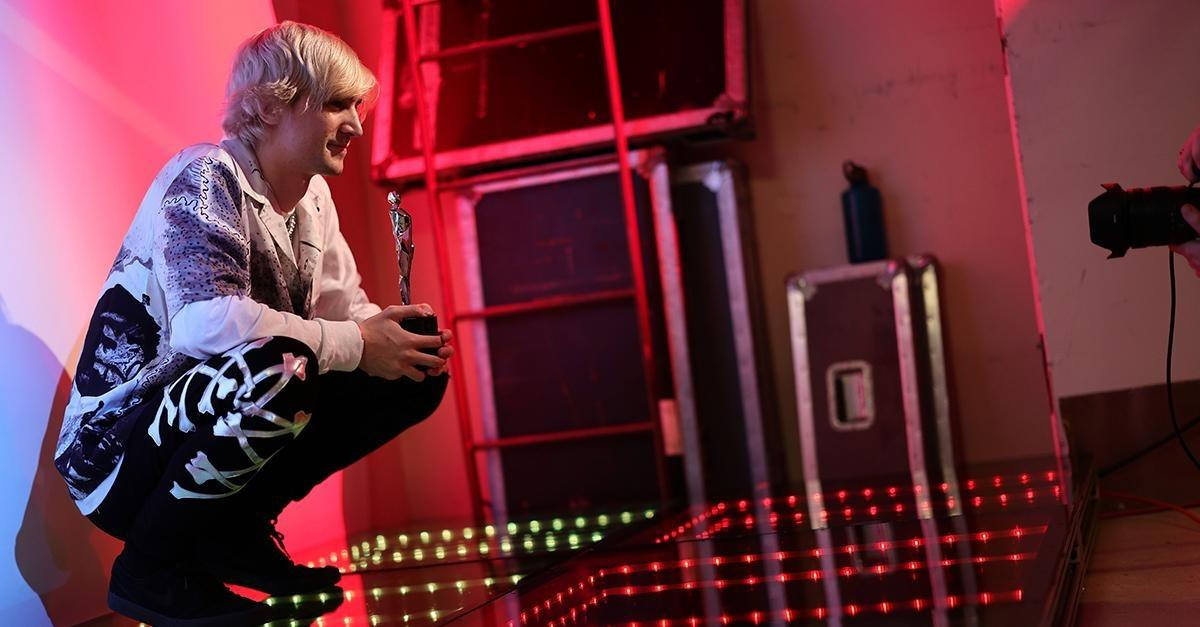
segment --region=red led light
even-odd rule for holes
[[[998,488],[1001,487],[1002,483],[1002,478],[998,475],[997,475],[993,477],[993,483],[994,487]]]
[[[974,490],[975,488],[975,481],[973,480],[968,480],[967,482],[967,486],[968,490]]]
[[[873,494],[873,491],[869,488],[865,488],[863,491],[863,497],[866,499],[871,499]]]
[[[844,490],[840,490],[837,494],[837,499],[838,497],[839,502],[844,502],[848,493]]]
[[[1028,484],[1030,480],[1030,475],[1027,473],[1022,473],[1020,476],[1020,480],[1021,484]]]
[[[892,486],[894,487],[889,487],[887,490],[889,497],[894,498],[896,497],[898,491],[896,487]]]
[[[947,482],[943,482],[940,486],[942,492],[944,493],[948,493],[949,491],[949,485]]]
[[[870,506],[868,510],[869,514],[871,517],[875,517],[877,515],[878,511],[878,507],[873,505],[871,506]]]
[[[902,513],[904,511],[904,507],[903,503],[896,503],[895,507],[894,508],[895,512],[898,514]]]

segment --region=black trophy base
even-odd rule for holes
[[[437,315],[425,317],[414,317],[406,318],[400,321],[400,326],[408,332],[420,335],[435,336],[440,334],[437,317]],[[428,348],[421,351],[421,352],[432,355],[437,355],[438,348]],[[422,371],[428,370],[428,368],[418,365],[418,369]]]

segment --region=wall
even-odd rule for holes
[[[753,97],[758,139],[721,149],[748,163],[771,336],[776,350],[773,356],[784,416],[796,415],[783,284],[788,273],[845,263],[839,195],[846,186],[839,165],[849,157],[866,166],[882,195],[892,254],[934,253],[944,265],[945,314],[963,457],[975,461],[1051,453],[1049,410],[1007,111],[1002,56],[993,7],[988,0],[924,0],[911,2],[759,0],[750,3]],[[791,473],[798,476],[798,453],[793,451]],[[787,443],[798,441],[791,421]]]
[[[0,0],[0,130],[6,149],[0,152],[0,218],[0,367],[0,508],[7,513],[0,517],[0,613],[7,625],[75,624],[107,611],[105,596],[109,564],[121,545],[93,528],[76,510],[52,464],[51,457],[79,347],[100,287],[129,222],[152,176],[172,153],[190,143],[220,139],[219,117],[226,78],[235,47],[245,36],[275,21],[269,3],[227,0],[205,3],[154,3],[131,0],[65,4],[15,0]]]
[[[1127,187],[1185,184],[1175,167],[1178,148],[1199,121],[1200,84],[1195,69],[1196,24],[1200,23],[1200,5],[1186,0],[1161,0],[1133,3],[1110,0],[1078,0],[1059,2],[998,0],[1011,76],[1015,132],[1018,139],[1033,244],[1037,261],[1037,285],[1042,297],[1050,367],[1056,393],[1073,440],[1107,464],[1170,430],[1163,387],[1170,298],[1166,248],[1132,250],[1125,258],[1111,260],[1088,240],[1086,206],[1105,182],[1118,182]],[[1174,444],[1131,469],[1142,476],[1116,477],[1129,489],[1160,497],[1200,496],[1194,481],[1168,481],[1193,477],[1195,471]],[[1178,272],[1178,321],[1175,337],[1174,380],[1185,381],[1200,378],[1200,330],[1188,322],[1200,307],[1200,292],[1189,268],[1180,260]],[[1194,380],[1177,401],[1181,422],[1200,409]]]

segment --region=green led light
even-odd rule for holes
[[[653,509],[649,509],[644,512],[644,516],[646,519],[650,519],[654,517],[655,513]]]
[[[577,517],[575,520],[575,524],[577,528],[582,528],[586,526],[587,522],[584,517]]]
[[[402,534],[398,536],[398,539],[401,544],[401,546],[405,546],[406,547],[408,543],[408,537],[406,534]]]
[[[534,542],[532,538],[527,535],[523,543],[523,547],[528,551],[533,550],[534,546]]]
[[[609,522],[608,516],[603,514],[597,517],[597,521],[600,526],[607,526]]]
[[[442,541],[449,542],[453,538],[453,534],[450,530],[446,529],[441,532]]]
[[[408,623],[410,619],[410,615],[406,614],[404,615],[403,616],[403,622]]]
[[[318,595],[320,602],[325,603],[329,598],[329,594],[324,592],[323,592]]]
[[[381,617],[378,615],[370,615],[370,622],[372,626],[377,626],[381,621]]]
[[[405,595],[407,594],[409,590],[409,586],[401,586],[400,589],[400,593],[401,595]]]
[[[484,583],[485,587],[490,587],[494,584],[494,580],[490,577],[484,579]]]
[[[437,610],[431,610],[430,612],[430,616],[431,620],[435,621],[439,619],[438,618],[439,614],[438,614]]]
[[[478,552],[483,555],[489,554],[490,548],[487,542],[481,542],[478,548]]]
[[[438,559],[445,559],[445,551],[444,546],[438,545],[435,550],[435,554]]]
[[[371,593],[372,597],[377,601],[381,598],[383,591],[379,588],[372,588]]]
[[[299,595],[296,595],[292,596],[292,601],[294,606],[298,607],[302,599],[303,598]]]
[[[485,528],[485,532],[486,536],[490,537],[494,537],[495,533],[495,527],[492,525],[487,525]]]
[[[511,552],[512,548],[510,541],[506,538],[501,540],[500,548],[502,552],[507,553]]]
[[[511,522],[507,524],[508,535],[516,535],[519,530],[519,526],[515,523]]]
[[[556,546],[557,542],[553,535],[547,535],[545,539],[545,543],[548,548],[553,548]]]
[[[465,539],[469,540],[474,537],[474,533],[473,529],[469,528],[464,528],[462,534]]]
[[[387,546],[386,538],[382,535],[377,535],[375,539],[377,548],[381,551],[386,550]]]
[[[534,533],[538,533],[542,527],[538,521],[534,520],[529,523],[529,530]]]
[[[393,555],[392,556],[393,562],[400,562],[403,560],[403,556],[401,552],[400,551],[396,551],[391,554]]]
[[[359,550],[357,546],[355,546],[351,548],[351,554],[354,560],[358,560],[360,556]]]
[[[276,602],[276,599],[272,597],[267,599],[266,602],[268,606],[274,606]]]
[[[428,585],[427,583],[427,588],[430,593],[436,592],[438,588],[437,584],[435,583],[429,583]]]
[[[345,600],[348,601],[352,601],[354,597],[354,593],[353,590],[346,590],[345,593]]]
[[[465,545],[459,544],[457,547],[456,552],[458,556],[463,557],[467,555],[468,551]]]
[[[631,522],[632,518],[632,514],[629,512],[622,512],[620,515],[621,522],[627,524]]]
[[[465,582],[460,580],[455,582],[456,589],[461,593],[464,589],[466,585],[466,583]]]
[[[379,565],[382,560],[381,554],[377,553],[372,553],[370,562],[374,565]]]
[[[413,558],[418,561],[423,560],[423,551],[419,548],[413,550]]]
[[[569,544],[573,547],[577,546],[579,543],[579,537],[576,533],[571,533],[568,537]]]
[[[511,578],[512,584],[516,584],[520,581],[521,577],[520,575],[513,575]]]
[[[289,627],[299,627],[299,623],[295,619],[291,619],[289,623]]]
[[[592,533],[591,538],[592,542],[599,542],[602,538],[603,537],[601,533],[597,531]]]
[[[430,540],[430,534],[426,531],[421,531],[420,534],[420,538],[422,543],[428,544]]]
[[[370,546],[369,542],[365,541],[364,540],[361,544],[362,550],[365,554],[365,552],[370,552]]]
[[[553,519],[552,526],[555,531],[561,531],[564,526],[562,519]]]

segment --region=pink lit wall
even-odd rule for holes
[[[0,374],[0,477],[0,613],[6,625],[76,624],[107,611],[104,601],[108,568],[120,545],[92,527],[71,504],[50,460],[69,381],[84,331],[101,284],[131,218],[155,171],[177,150],[194,142],[219,140],[224,85],[235,48],[248,35],[275,22],[275,10],[268,0],[217,0],[209,2],[111,0],[100,3],[63,3],[26,0],[0,0],[0,133],[7,148],[0,152]],[[341,479],[337,476],[289,513],[281,527],[295,548],[343,536]]]

